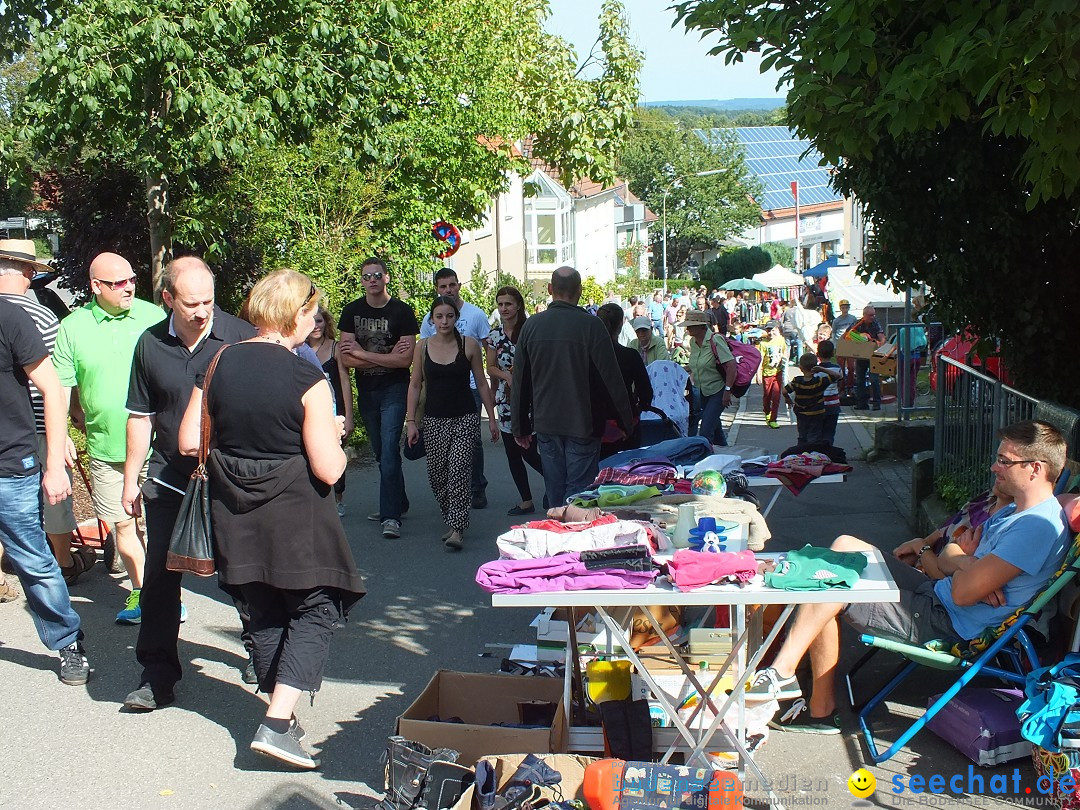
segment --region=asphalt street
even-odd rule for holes
[[[514,642],[529,642],[531,611],[494,609],[473,580],[478,565],[496,556],[494,538],[515,520],[504,514],[517,500],[501,447],[486,445],[489,509],[475,511],[462,553],[449,552],[438,539],[443,529],[422,462],[404,462],[411,505],[400,540],[382,539],[379,524],[365,519],[377,506],[377,471],[369,463],[349,469],[344,525],[369,589],[333,642],[324,685],[311,706],[304,699],[297,711],[323,767],[315,772],[297,773],[254,755],[247,747],[263,713],[263,701],[239,679],[244,658],[235,611],[213,581],[186,577],[184,598],[190,617],[181,630],[180,654],[186,670],[173,706],[148,714],[124,714],[120,701],[139,683],[134,651],[137,629],[113,624],[127,591],[123,579],[107,575],[100,563],[71,590],[83,622],[93,673],[86,687],[65,687],[57,679],[57,657],[40,646],[23,600],[0,606],[0,701],[6,728],[0,736],[0,807],[159,808],[318,808],[369,807],[382,790],[381,753],[395,720],[439,668],[494,673]],[[908,474],[902,461],[868,465],[858,459],[869,443],[868,416],[846,410],[837,436],[856,466],[845,484],[810,487],[798,499],[784,492],[768,521],[775,536],[770,550],[825,543],[841,532],[856,534],[887,550],[911,536],[890,483]],[[865,760],[852,715],[844,713],[845,733],[832,738],[774,733],[757,758],[789,805],[852,806],[845,781]],[[913,747],[882,768],[871,768],[881,785],[896,775],[967,773],[968,760],[927,732],[917,737]],[[736,420],[735,441],[776,452],[795,442],[794,426],[769,431],[758,412],[759,389],[753,388]],[[907,715],[934,690],[933,675],[896,707]],[[1010,773],[1019,766],[1026,784],[1034,782],[1030,763],[1023,761],[981,773]],[[873,804],[899,807],[918,796],[894,797],[879,790]],[[986,806],[990,796],[954,797],[947,806]],[[762,806],[760,786],[748,785],[749,806]],[[536,499],[543,494],[542,480],[531,472]]]

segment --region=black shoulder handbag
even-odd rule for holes
[[[191,475],[171,537],[166,560],[166,570],[195,574],[199,576],[210,576],[216,573],[210,513],[209,484],[206,466],[211,430],[211,418],[209,413],[208,396],[211,380],[225,346],[221,348],[209,364],[204,380],[201,416],[201,434],[197,468]]]

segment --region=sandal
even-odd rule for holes
[[[76,583],[79,577],[87,570],[85,562],[82,556],[73,549],[71,553],[72,564],[66,567],[60,566],[61,573],[67,585],[70,586]]]
[[[77,555],[82,559],[84,566],[84,571],[88,572],[93,568],[97,561],[97,554],[96,550],[88,546],[72,546],[72,555]]]
[[[4,603],[14,601],[18,599],[20,595],[19,590],[5,578],[0,583],[0,603]]]

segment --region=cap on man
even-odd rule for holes
[[[128,261],[118,254],[106,252],[95,257],[90,266],[91,301],[73,312],[61,323],[54,351],[54,363],[68,397],[72,388],[78,389],[78,406],[72,405],[73,419],[86,433],[92,485],[92,501],[96,515],[112,527],[118,553],[130,578],[132,590],[117,617],[117,623],[137,624],[142,620],[139,602],[145,556],[140,526],[122,508],[123,470],[126,453],[127,412],[125,406],[135,345],[144,330],[164,319],[164,312],[159,306],[135,297],[136,275]]]
[[[634,330],[636,337],[630,342],[629,347],[638,353],[646,366],[658,360],[669,360],[669,354],[663,342],[655,335],[650,318],[642,316],[633,319],[631,325]]]

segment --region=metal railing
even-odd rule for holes
[[[935,478],[940,487],[944,482],[969,498],[989,488],[993,478],[989,468],[998,444],[997,431],[1007,424],[1033,418],[1040,401],[1010,387],[993,377],[947,357],[938,357],[936,385]]]

